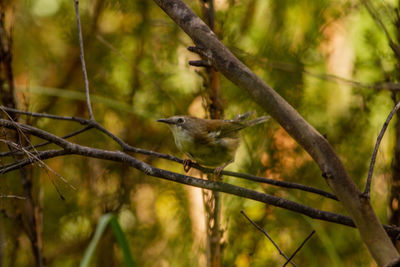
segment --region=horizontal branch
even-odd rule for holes
[[[92,128],[91,126],[87,126],[83,128],[61,137],[61,138],[66,139],[80,134]],[[23,149],[28,151],[31,150],[51,144],[51,142],[47,141],[35,145],[31,145],[24,147],[23,148]],[[25,154],[23,152],[16,150],[11,150],[13,151],[1,152],[0,153],[0,157],[5,157],[9,156]]]
[[[88,147],[76,144],[34,127],[2,119],[0,119],[0,126],[15,130],[19,130],[54,143],[62,148],[62,150],[55,150],[44,152],[39,152],[37,158],[43,159],[62,155],[63,153],[68,154],[72,154],[118,162],[125,163],[143,172],[147,175],[183,184],[202,188],[226,193],[254,200],[278,207],[297,212],[312,218],[344,225],[348,226],[355,227],[354,223],[350,217],[343,215],[320,210],[289,200],[223,182],[206,180],[201,179],[157,168],[139,160],[127,154],[120,151],[112,151]],[[393,238],[400,234],[400,229],[388,226],[384,227]],[[27,165],[33,163],[26,160],[19,163]]]
[[[24,115],[41,118],[47,118],[59,120],[64,120],[78,122],[83,125],[88,125],[91,121],[83,118],[71,116],[60,116],[51,114],[41,113],[32,112],[19,110],[17,109],[11,108],[4,106],[0,106],[0,110],[8,112],[11,112]]]
[[[116,143],[120,145],[125,152],[132,152],[168,160],[183,164],[183,160],[171,155],[133,147],[129,145],[106,129],[95,121],[92,121],[84,118],[76,117],[60,116],[48,114],[23,111],[9,108],[4,106],[0,106],[0,109],[10,112],[37,117],[43,117],[53,119],[64,120],[78,122],[85,125],[89,125],[86,127],[94,128],[102,132],[113,139]],[[290,189],[295,189],[316,194],[335,200],[338,198],[333,194],[320,189],[296,183],[282,181],[246,174],[228,171],[222,171],[221,174],[226,176],[235,177],[248,180],[272,185]],[[213,173],[215,169],[207,168],[195,163],[191,163],[190,166],[203,172],[204,173]],[[0,153],[0,157],[18,153],[15,151],[13,152],[6,152]],[[64,139],[74,135],[70,134],[63,137]],[[28,150],[32,148],[32,146],[24,148]],[[39,145],[47,144],[50,142],[45,142]],[[84,128],[81,132],[88,129]],[[40,146],[36,144],[35,148]]]
[[[38,159],[43,160],[54,158],[60,156],[71,154],[66,151],[62,149],[58,149],[60,150],[52,150],[42,151],[35,153],[35,157],[30,157],[23,159],[19,160],[15,162],[3,165],[0,169],[0,174],[4,174],[14,170],[17,170],[27,165],[37,162]],[[23,152],[20,153],[23,154]]]

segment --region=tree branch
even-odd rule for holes
[[[74,0],[75,8],[77,23],[79,39],[80,53],[80,57],[84,79],[87,106],[90,120],[94,120],[93,112],[92,110],[89,91],[89,82],[87,74],[86,66],[85,62],[84,53],[83,40],[81,23],[80,19],[79,4],[79,0]]]
[[[378,26],[381,27],[384,33],[388,40],[389,44],[389,45],[398,58],[400,57],[400,48],[398,44],[394,42],[394,41],[391,36],[385,25],[377,13],[377,12],[374,7],[370,0],[363,0],[362,2]]]
[[[288,261],[286,262],[290,262],[293,266],[297,266],[295,263],[290,260],[289,259],[285,254],[274,241],[264,229],[259,226],[252,220],[251,220],[243,210],[239,211],[242,213],[249,222],[261,232],[268,238],[278,251],[280,255],[281,255]]]
[[[400,106],[400,102],[398,102],[389,114],[377,138],[377,139],[372,156],[370,163],[366,185],[364,190],[363,195],[368,198],[370,197],[370,188],[372,180],[372,177],[376,159],[377,153],[382,139],[389,124],[395,113],[399,110]]]
[[[396,258],[399,254],[384,230],[369,201],[364,198],[354,182],[350,178],[342,163],[326,139],[319,133],[289,104],[278,94],[231,53],[218,39],[202,20],[187,6],[180,0],[154,0],[193,40],[196,46],[202,49],[209,57],[214,67],[240,88],[244,90],[290,134],[311,156],[319,166],[323,176],[356,224],[362,238],[378,265],[383,265]]]
[[[66,139],[75,136],[92,128],[91,126],[87,126],[83,128],[61,137],[61,138]],[[30,145],[22,148],[24,149],[29,151],[30,150],[35,149],[45,146],[52,143],[47,141],[34,145]],[[19,151],[15,150],[14,151],[2,152],[0,152],[0,157],[4,157],[14,155],[19,155],[23,154]]]
[[[293,72],[302,73],[309,76],[322,80],[335,83],[340,84],[348,85],[355,88],[363,88],[381,91],[381,90],[396,91],[400,91],[400,83],[396,82],[388,82],[384,81],[372,83],[367,83],[353,80],[341,77],[336,75],[324,73],[319,73],[307,70],[292,63],[288,62],[278,61],[268,58],[260,58],[258,55],[256,56],[246,52],[236,47],[231,48],[233,52],[241,57],[246,57],[245,61],[249,62],[254,63],[261,66],[266,66],[275,69],[287,72]],[[249,56],[251,60],[246,60]]]
[[[291,259],[293,259],[295,255],[299,252],[304,245],[312,236],[315,232],[315,230],[313,230],[306,238],[301,244],[290,257],[283,266],[284,267],[289,263]]]
[[[21,168],[25,166],[36,162],[38,159],[43,160],[53,158],[60,156],[71,154],[66,151],[62,149],[60,150],[61,149],[57,150],[52,150],[42,151],[38,152],[35,156],[35,158],[31,157],[25,158],[27,159],[22,159],[12,163],[8,164],[6,164],[0,167],[0,174],[4,174],[11,171],[20,169]]]
[[[254,200],[278,207],[297,212],[312,218],[344,225],[354,227],[355,225],[351,218],[347,216],[330,212],[320,210],[289,200],[248,189],[223,182],[206,180],[168,171],[154,167],[120,151],[112,151],[82,146],[68,141],[49,133],[31,126],[2,119],[0,119],[0,126],[10,129],[24,132],[49,141],[63,148],[60,150],[52,150],[39,152],[35,157],[42,160],[64,155],[72,154],[112,161],[125,163],[143,172],[147,175],[179,183],[202,188],[226,193]],[[395,240],[400,234],[400,229],[392,226],[384,226],[389,235]],[[19,166],[8,166],[8,171],[14,170],[32,163],[32,159],[26,159],[16,163]]]
[[[132,152],[164,159],[183,164],[183,160],[168,154],[165,154],[134,147],[129,145],[103,127],[95,121],[88,120],[83,118],[77,117],[60,116],[42,113],[29,112],[0,106],[0,110],[36,117],[43,117],[52,119],[72,121],[85,125],[90,125],[81,130],[62,137],[64,139],[84,131],[89,128],[94,128],[101,131],[111,138],[122,147],[125,152]],[[282,181],[246,174],[228,171],[222,171],[221,174],[223,175],[245,179],[252,181],[259,182],[281,187],[292,189],[296,189],[316,194],[335,200],[338,198],[333,194],[320,189],[296,183]],[[197,169],[205,173],[214,173],[214,169],[204,167],[198,164],[191,162],[190,167]],[[0,152],[0,157],[2,157],[19,153],[18,151]],[[51,142],[45,142],[38,145],[26,147],[25,149],[28,150],[32,148],[36,148],[50,143]]]

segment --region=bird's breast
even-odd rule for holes
[[[173,133],[174,139],[178,149],[183,152],[186,153],[193,149],[193,140],[192,136],[188,133],[188,131],[179,126],[173,126],[175,127],[171,128]]]
[[[185,129],[181,127],[173,125],[171,128],[178,149],[200,164],[208,166],[218,166],[229,161],[233,161],[235,154],[237,148],[239,144],[239,138],[237,137],[232,138],[228,137],[222,138],[220,137],[221,133],[220,131],[209,132],[206,136],[206,138],[197,139],[192,135]]]

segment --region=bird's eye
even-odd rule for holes
[[[184,121],[184,119],[182,118],[178,118],[177,121],[178,124],[182,124]]]

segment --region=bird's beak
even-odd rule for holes
[[[157,122],[160,122],[168,124],[173,124],[173,121],[171,119],[167,118],[160,118],[162,119],[158,119]]]

